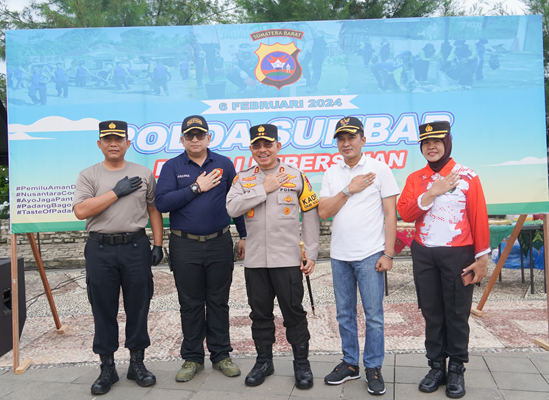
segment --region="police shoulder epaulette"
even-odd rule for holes
[[[241,171],[240,173],[245,173],[257,167],[255,166],[257,165],[253,165],[248,168]]]

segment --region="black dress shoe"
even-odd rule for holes
[[[459,398],[463,397],[466,393],[465,387],[464,376],[465,368],[462,363],[458,363],[450,361],[448,368],[448,381],[446,387],[446,396],[450,398]]]
[[[257,360],[255,365],[245,379],[245,385],[254,387],[260,385],[264,382],[266,377],[272,375],[274,372],[274,365],[272,359],[266,359],[264,360]]]
[[[135,380],[138,385],[142,387],[146,387],[154,385],[156,382],[156,378],[153,373],[147,370],[143,362],[144,358],[144,350],[130,350],[130,362],[127,375],[127,379],[131,380]]]
[[[100,355],[101,363],[101,371],[100,375],[92,385],[91,388],[91,393],[94,395],[100,395],[108,393],[112,385],[120,380],[116,370],[114,362],[114,357],[112,353],[107,355]]]
[[[438,362],[429,360],[429,366],[431,366],[431,369],[427,375],[422,380],[419,385],[419,390],[426,393],[431,393],[437,391],[440,385],[445,385],[447,380],[446,371],[446,364],[445,360]]]

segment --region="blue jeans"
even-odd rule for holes
[[[375,265],[383,253],[378,252],[360,261],[342,261],[331,258],[334,289],[339,330],[342,342],[343,360],[352,365],[358,366],[360,353],[358,338],[357,317],[357,283],[362,300],[366,323],[366,329],[363,359],[365,368],[381,367],[384,359],[384,321],[383,306],[384,278],[383,273],[375,271]]]

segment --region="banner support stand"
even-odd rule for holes
[[[544,214],[543,217],[544,246],[544,255],[545,275],[546,293],[549,293],[548,289],[549,287],[549,275],[548,271],[549,261],[549,253],[548,249],[549,239],[549,214]],[[534,342],[537,345],[549,351],[549,341],[542,339],[535,339]],[[548,325],[548,334],[549,332],[549,296],[547,296],[547,303]]]
[[[39,250],[36,243],[35,238],[33,233],[27,233],[27,237],[31,247],[34,257],[43,285],[45,293],[47,297],[57,331],[58,334],[64,334],[67,328],[67,325],[62,326],[60,322],[59,318],[49,284],[45,271]]]
[[[516,240],[522,228],[527,216],[526,214],[522,214],[518,219],[516,224],[510,236],[508,243],[512,244],[510,245],[506,246],[500,257],[496,266],[493,272],[481,299],[478,304],[476,308],[472,307],[471,312],[475,315],[481,317],[485,315],[482,310],[494,286],[497,279],[510,252],[512,248],[512,245]]]
[[[11,265],[12,287],[12,299],[13,353],[13,369],[16,374],[23,374],[31,364],[33,360],[27,359],[19,365],[19,315],[18,292],[18,278],[17,255],[17,234],[11,234]],[[27,237],[29,241],[37,267],[52,314],[56,328],[58,334],[63,334],[68,330],[68,325],[61,325],[44,267],[40,253],[36,243],[35,238],[33,233],[27,233]]]
[[[12,279],[11,283],[12,313],[12,329],[13,351],[13,369],[15,374],[21,374],[25,372],[31,364],[31,359],[26,359],[21,365],[19,362],[19,304],[18,281],[17,243],[16,234],[11,234],[11,275]]]

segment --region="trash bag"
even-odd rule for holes
[[[499,68],[500,66],[499,56],[496,54],[492,54],[490,57],[489,61],[489,65],[492,70],[495,70]]]
[[[518,241],[516,241],[512,248],[510,253],[507,258],[504,265],[505,268],[520,269],[521,265],[520,257],[521,247]],[[534,268],[539,269],[544,269],[543,252],[543,247],[539,252],[534,248],[533,250]],[[524,268],[528,269],[530,265],[530,251],[528,255],[523,257]],[[499,260],[500,254],[497,254],[495,258],[493,256],[493,260],[496,264]],[[502,243],[501,248],[502,254],[505,248],[506,243]],[[494,254],[496,251],[494,249]]]

